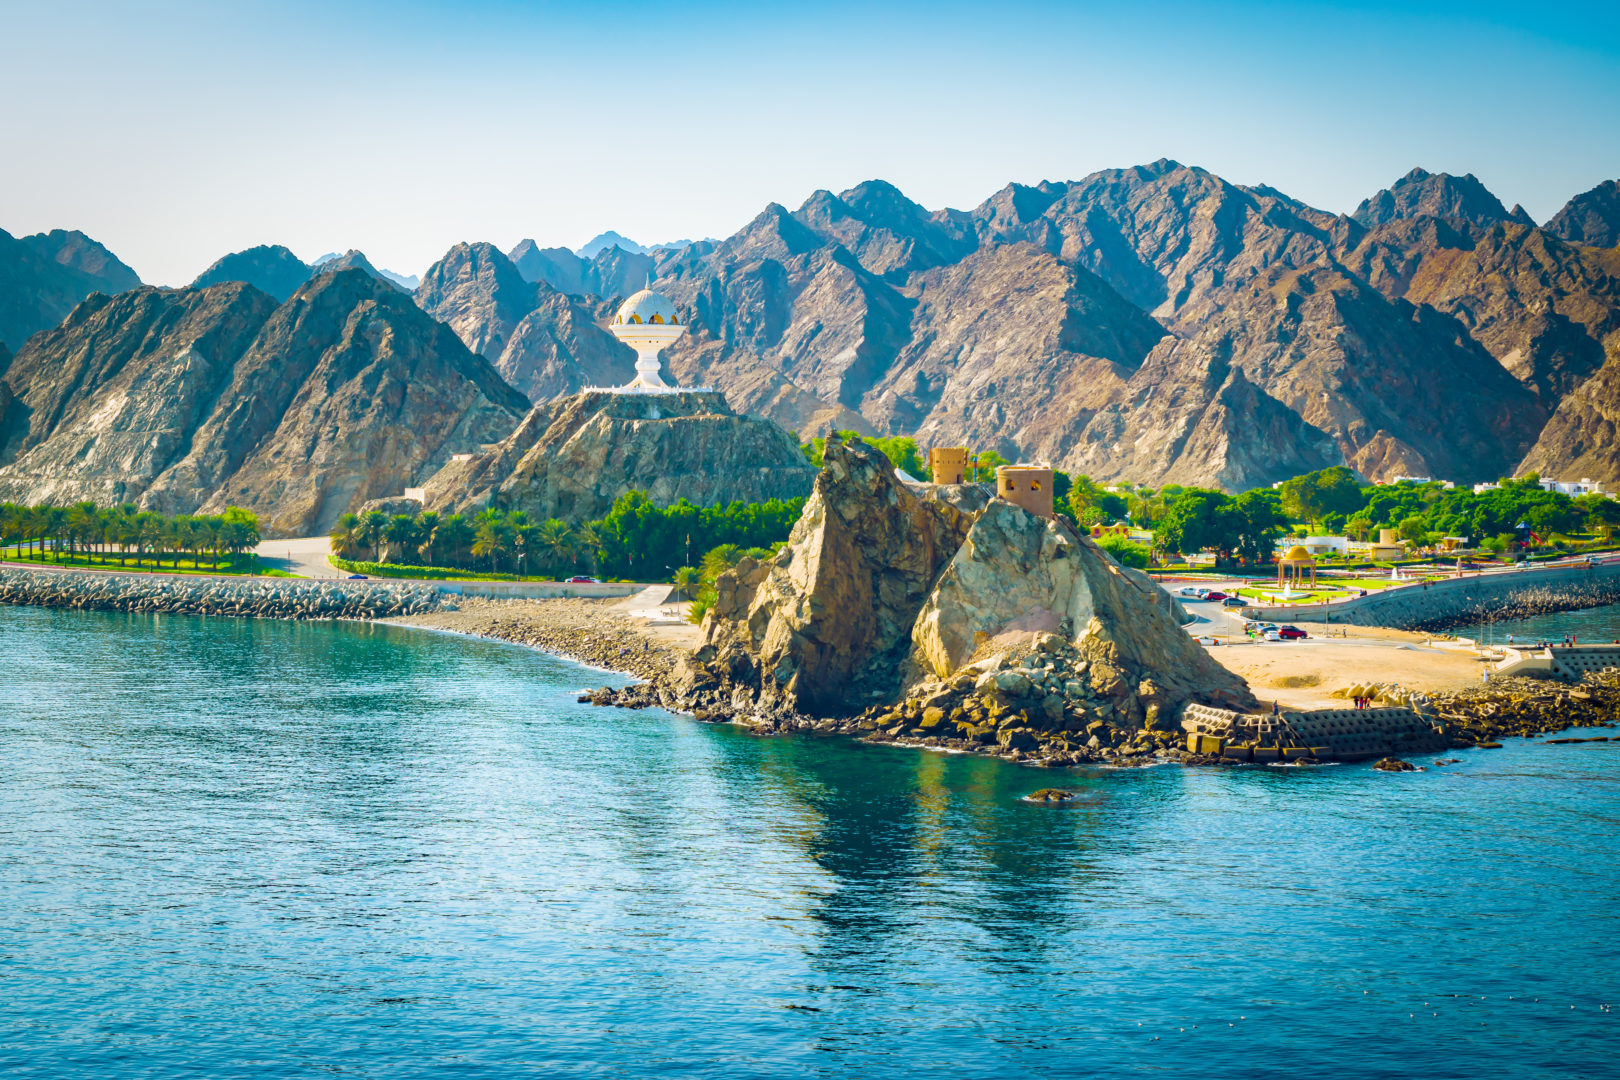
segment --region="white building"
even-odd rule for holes
[[[1603,483],[1583,477],[1578,481],[1561,481],[1546,479],[1539,479],[1540,486],[1545,490],[1573,496],[1578,496],[1595,493],[1603,493]]]

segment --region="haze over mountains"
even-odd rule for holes
[[[603,329],[617,299],[651,282],[689,314],[691,330],[665,356],[683,382],[717,385],[737,410],[767,417],[806,436],[834,427],[916,436],[923,446],[964,443],[1110,480],[1251,487],[1329,464],[1347,463],[1373,480],[1408,474],[1480,481],[1526,468],[1620,481],[1620,371],[1620,186],[1611,181],[1579,195],[1541,228],[1468,176],[1414,170],[1345,216],[1319,211],[1270,188],[1236,186],[1206,171],[1165,160],[1070,181],[1008,186],[972,210],[927,211],[881,180],[813,195],[795,211],[773,203],[730,238],[645,250],[611,233],[575,252],[524,241],[507,253],[488,243],[458,243],[411,287],[352,251],[308,267],[284,248],[262,247],[224,257],[186,290],[140,290],[141,302],[95,300],[47,335],[79,299],[138,285],[129,269],[79,233],[0,241],[0,338],[18,357],[1,363],[0,494],[89,481],[97,457],[82,440],[83,417],[114,414],[52,407],[52,365],[132,334],[143,318],[174,326],[143,352],[147,393],[198,394],[193,411],[228,415],[242,394],[300,430],[327,415],[197,371],[254,357],[255,372],[301,350],[298,322],[258,343],[240,344],[231,328],[243,309],[322,296],[332,280],[378,282],[364,300],[375,312],[343,340],[362,357],[349,408],[373,393],[359,373],[395,351],[426,357],[455,402],[414,420],[495,442],[520,401],[489,386],[492,374],[535,402],[630,379],[634,356]],[[280,440],[276,467],[236,465],[163,478],[179,459],[130,464],[133,497],[181,509],[189,498],[259,499],[285,521],[318,522],[384,477],[292,494],[291,456],[315,444]],[[416,430],[385,481],[420,482],[411,469],[446,450],[456,437]],[[394,414],[373,409],[365,423],[383,431]],[[361,468],[332,456],[312,471]],[[249,282],[251,292],[219,293],[225,281]],[[458,340],[451,351],[433,327],[442,323]],[[175,420],[176,430],[203,432],[203,421]]]

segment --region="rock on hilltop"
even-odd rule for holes
[[[426,482],[425,505],[432,510],[472,512],[489,505],[526,512],[531,519],[589,520],[604,515],[620,495],[632,490],[644,491],[656,505],[667,505],[683,499],[702,506],[808,495],[815,473],[790,435],[767,420],[735,414],[719,393],[627,394],[588,392],[536,406],[509,435],[485,449],[453,460]]]
[[[1181,627],[1178,607],[1145,576],[1123,569],[1088,539],[971,486],[910,489],[881,455],[866,445],[832,443],[810,499],[785,548],[764,564],[746,560],[718,579],[716,603],[704,622],[702,643],[676,673],[674,687],[689,704],[732,711],[846,716],[898,703],[909,716],[926,702],[935,734],[1008,730],[1062,733],[1104,717],[1126,727],[1169,716],[1190,700],[1250,700],[1242,680],[1213,662]],[[1017,670],[1032,655],[1044,656],[1038,675]]]

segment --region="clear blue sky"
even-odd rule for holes
[[[795,206],[812,191],[883,177],[929,208],[973,206],[1010,180],[1037,182],[1170,157],[1248,184],[1267,183],[1325,209],[1344,212],[1412,167],[1477,175],[1500,197],[1544,221],[1570,196],[1620,172],[1620,4],[1350,3],[803,3],[795,5],[281,0],[271,3],[0,2],[0,226],[17,235],[53,227],[81,228],[110,246],[151,283],[183,284],[225,251],[282,242],[304,258],[357,246],[381,266],[418,273],[458,240],[576,245],[608,227],[645,242],[734,232],[771,200]]]

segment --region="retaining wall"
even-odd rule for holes
[[[1247,606],[1242,610],[1245,617],[1275,621],[1329,621],[1342,624],[1419,628],[1476,612],[1487,612],[1517,600],[1544,599],[1537,594],[1567,591],[1578,606],[1620,601],[1620,562],[1596,565],[1488,573],[1393,588],[1337,603]]]

